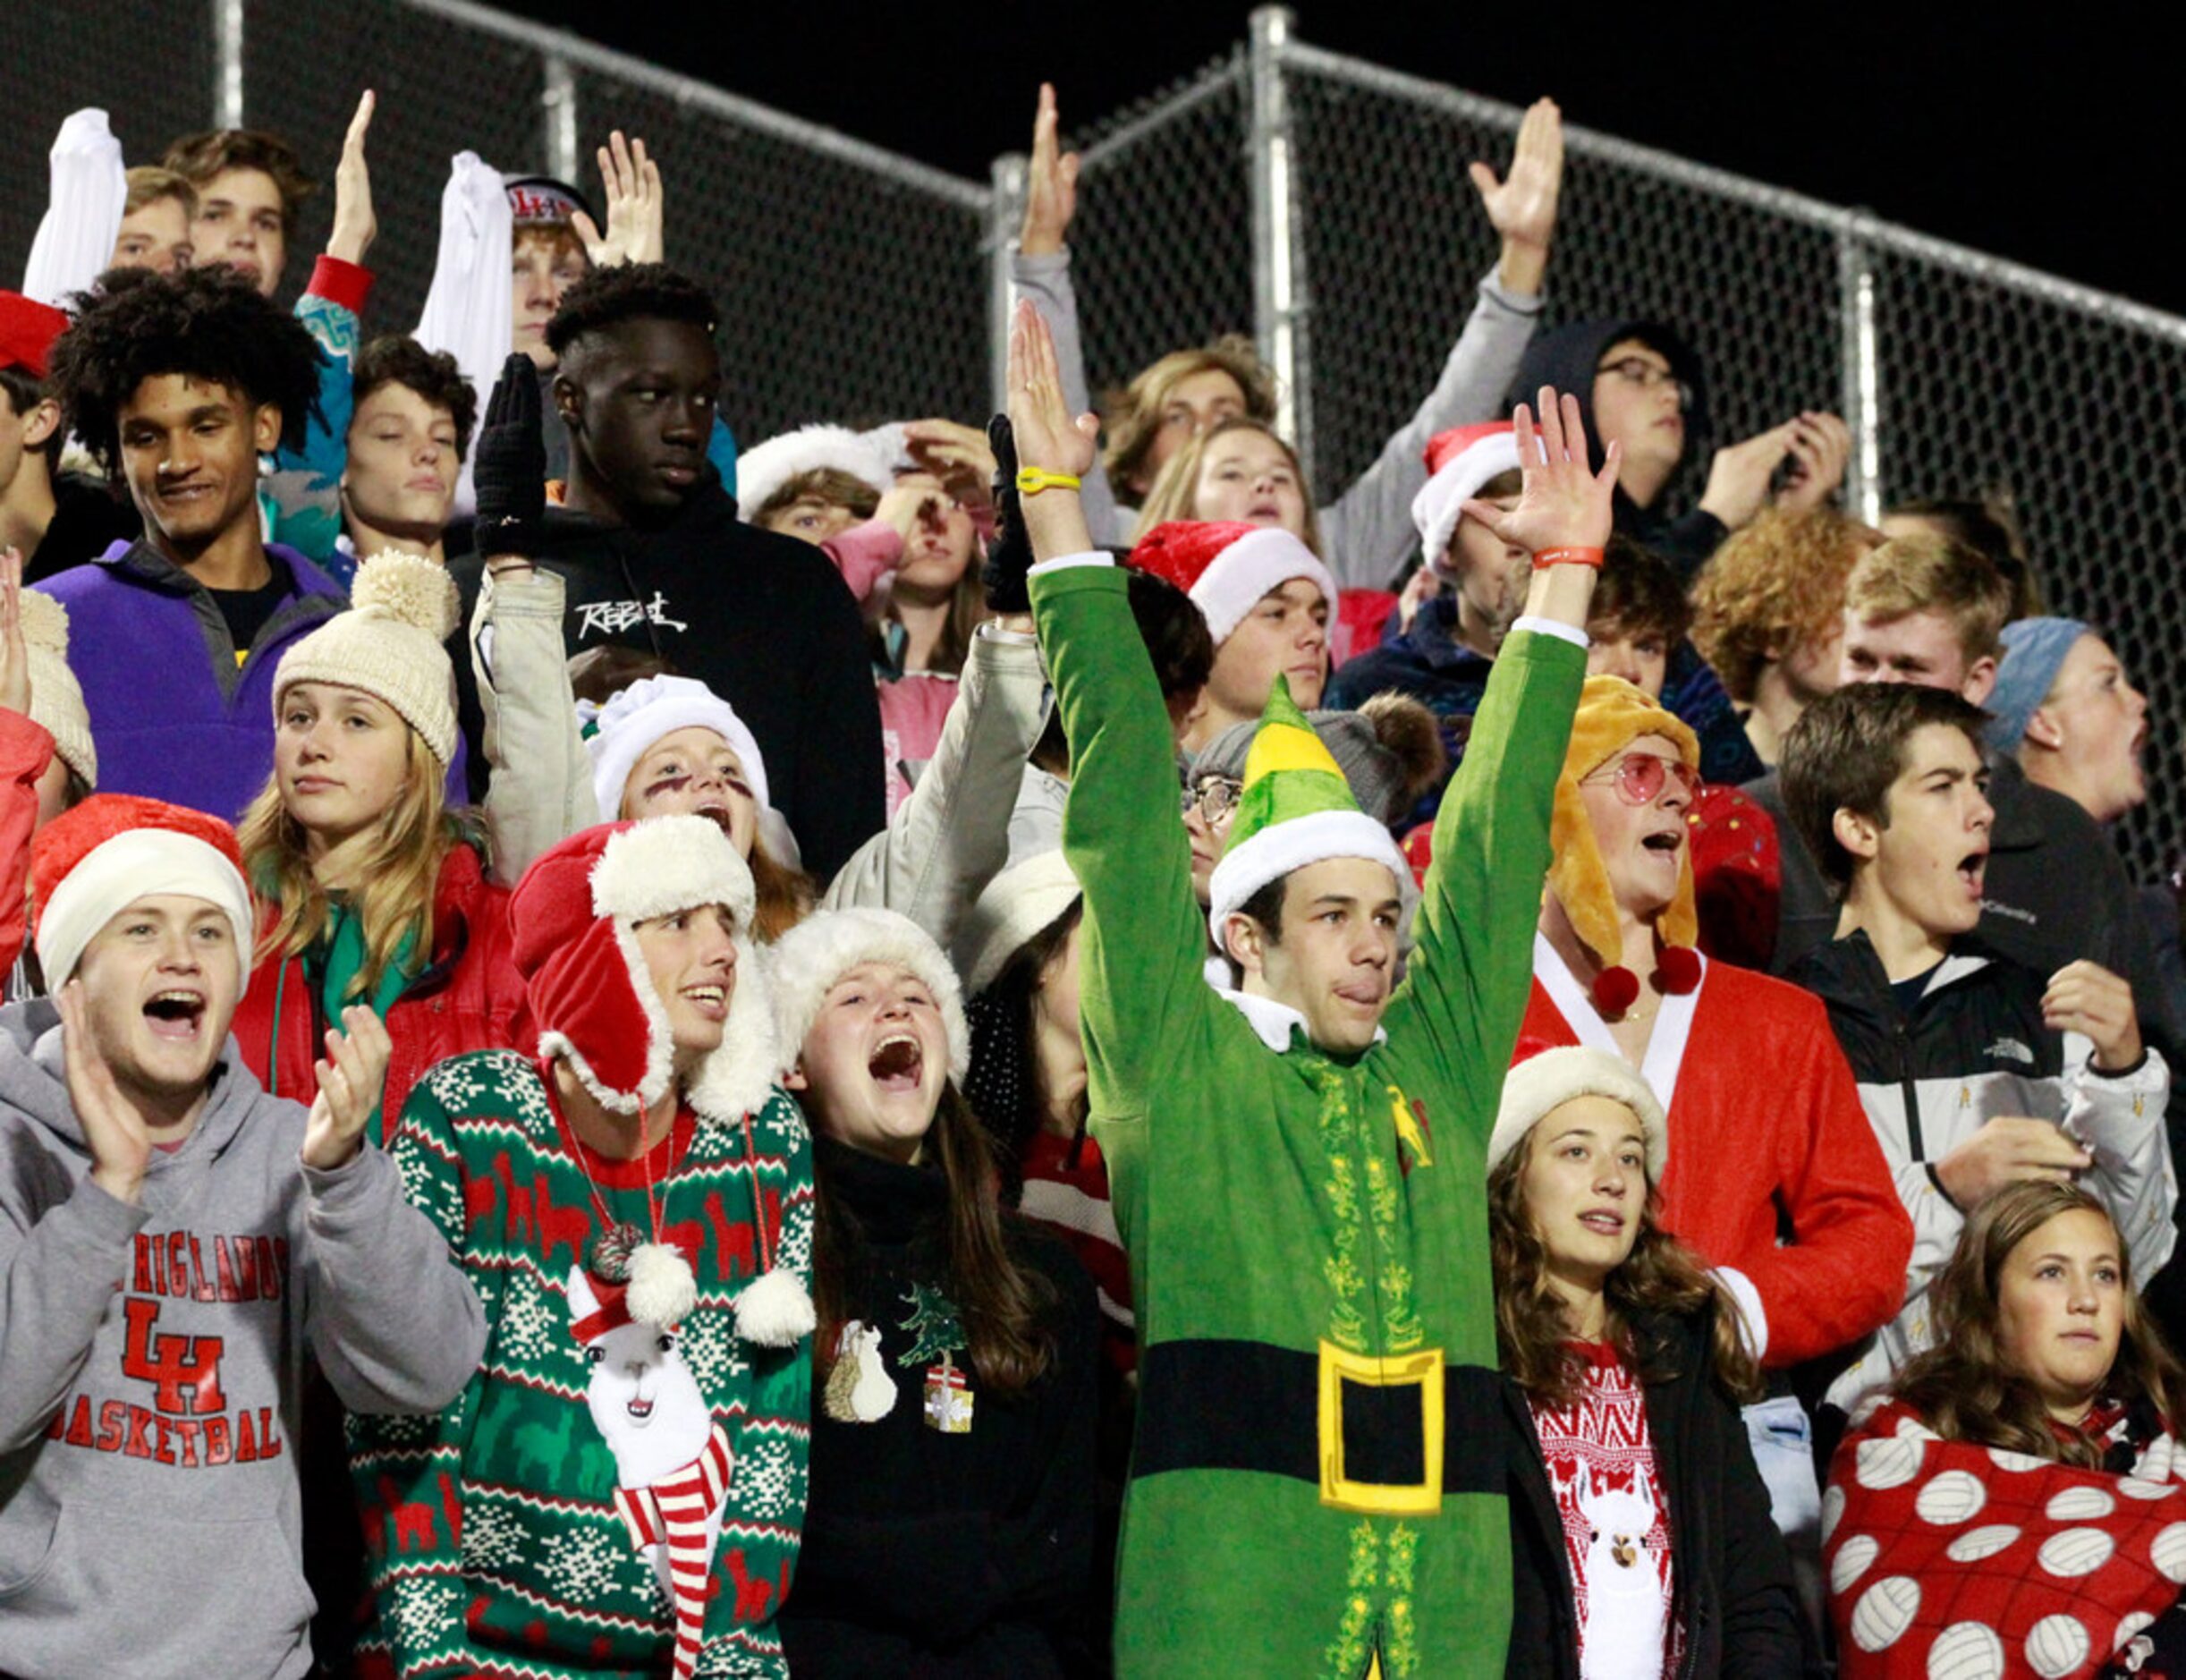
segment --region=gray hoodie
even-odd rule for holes
[[[371,1148],[332,1173],[301,1166],[306,1109],[263,1093],[229,1039],[198,1126],[176,1150],[155,1155],[136,1207],[114,1199],[90,1181],[91,1159],[65,1089],[57,1010],[43,998],[0,1009],[0,1672],[26,1680],[195,1675],[283,1680],[309,1671],[311,1597],[302,1574],[297,1431],[306,1359],[315,1358],[343,1403],[360,1413],[432,1413],[455,1398],[481,1356],[485,1332],[479,1302],[433,1226],[406,1203],[392,1161]]]

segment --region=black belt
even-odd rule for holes
[[[1180,1470],[1236,1470],[1288,1476],[1321,1487],[1326,1503],[1394,1515],[1431,1513],[1444,1494],[1504,1492],[1506,1464],[1500,1420],[1501,1378],[1488,1367],[1444,1363],[1439,1353],[1369,1357],[1349,1355],[1325,1344],[1318,1353],[1243,1340],[1190,1339],[1160,1343],[1143,1350],[1132,1475],[1143,1477]]]

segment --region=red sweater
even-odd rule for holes
[[[383,1147],[411,1088],[438,1061],[470,1051],[505,1048],[530,1053],[516,1028],[525,988],[513,963],[507,889],[487,880],[475,851],[459,844],[443,861],[436,887],[431,963],[402,992],[386,1018],[394,1046],[381,1106],[382,1133],[373,1140]],[[313,1063],[322,1055],[315,992],[301,957],[268,958],[251,974],[232,1025],[247,1065],[270,1092],[309,1105],[317,1091]],[[280,1039],[277,1059],[271,1052],[277,1007]]]
[[[1755,1285],[1769,1320],[1765,1365],[1784,1367],[1840,1348],[1889,1321],[1902,1303],[1913,1233],[1821,1003],[1796,987],[1724,963],[1708,962],[1697,994],[1665,999],[1641,1072],[1665,1107],[1671,1142],[1661,1192],[1663,1222],[1711,1266],[1736,1268]],[[1622,1052],[1558,957],[1537,937],[1536,979],[1521,1038]],[[1780,1219],[1792,1233],[1786,1246],[1777,1245]]]

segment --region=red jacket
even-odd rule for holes
[[[458,1055],[491,1048],[523,1048],[515,1027],[525,989],[513,962],[508,889],[486,880],[477,852],[457,844],[443,861],[436,893],[431,964],[402,991],[386,1020],[394,1045],[375,1142],[383,1144],[413,1084],[438,1061]],[[301,957],[266,959],[251,976],[232,1024],[247,1065],[272,1093],[309,1105],[316,1092],[314,1063],[321,1056],[325,1022]],[[270,1055],[276,1015],[279,1022],[278,1059]]]
[[[1769,1320],[1765,1365],[1782,1368],[1843,1347],[1891,1319],[1902,1304],[1913,1232],[1821,1001],[1792,985],[1712,960],[1696,995],[1665,999],[1641,1071],[1664,1106],[1669,1123],[1669,1158],[1660,1189],[1663,1223],[1710,1266],[1737,1268],[1755,1285]],[[1583,1018],[1570,1021],[1551,991],[1572,983],[1559,959],[1537,938],[1535,981],[1521,1035],[1555,1046],[1583,1042],[1621,1055],[1603,1022],[1581,999],[1572,1005]],[[1789,1226],[1790,1238],[1779,1247],[1779,1226]]]

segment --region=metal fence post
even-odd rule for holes
[[[1873,250],[1856,219],[1838,235],[1840,313],[1844,417],[1852,433],[1853,447],[1846,474],[1845,500],[1853,513],[1870,526],[1878,522],[1885,496],[1881,464],[1881,393],[1876,318]]]
[[[1307,292],[1283,56],[1294,28],[1294,14],[1284,6],[1264,6],[1250,13],[1249,151],[1251,175],[1255,323],[1259,352],[1275,374],[1277,392],[1276,428],[1293,444],[1309,482],[1312,476],[1310,377],[1305,327]]]
[[[1021,218],[1029,159],[1023,154],[1007,154],[995,158],[991,166],[986,241],[988,273],[990,373],[991,402],[997,412],[1007,407],[1007,356],[1012,304],[1011,266],[1012,247]]]
[[[244,0],[211,0],[215,56],[215,78],[212,126],[218,128],[239,128],[244,124]]]
[[[562,181],[575,183],[580,171],[578,137],[579,127],[575,76],[568,57],[550,51],[542,55],[542,108],[545,172]]]

